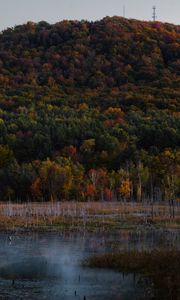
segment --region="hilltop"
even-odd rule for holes
[[[3,31],[0,36],[0,86],[22,87],[24,85],[35,85],[51,87],[55,85],[67,93],[73,92],[80,89],[84,91],[90,90],[97,94],[101,91],[105,91],[115,89],[115,94],[124,87],[126,89],[127,85],[139,87],[146,86],[157,88],[164,88],[168,87],[174,89],[178,88],[179,84],[180,64],[180,26],[165,24],[158,22],[145,22],[125,19],[120,17],[107,17],[98,22],[76,21],[64,21],[51,25],[43,21],[37,24],[29,22],[27,24]]]

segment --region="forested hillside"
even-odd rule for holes
[[[0,200],[60,200],[65,199],[74,200],[138,200],[148,199],[152,202],[159,200],[172,200],[179,197],[180,175],[180,150],[180,121],[179,117],[180,95],[180,26],[155,22],[143,22],[115,17],[107,17],[98,22],[76,21],[65,21],[52,25],[43,21],[37,24],[30,23],[0,32]]]

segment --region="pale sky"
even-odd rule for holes
[[[163,21],[178,24],[180,25],[180,0],[0,0],[0,30],[17,25],[25,23],[28,21],[32,21],[36,22],[44,20],[50,23],[55,23],[64,19],[79,20],[83,19],[90,20],[98,20],[106,16],[123,16],[123,5],[126,9],[126,17],[131,18],[145,20],[152,20],[152,6],[157,5],[157,16],[159,21]]]

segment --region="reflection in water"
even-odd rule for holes
[[[178,246],[179,242],[178,231],[167,231],[167,232],[148,230],[150,231],[139,231],[135,232],[122,230],[113,235],[107,234],[85,234],[75,233],[53,234],[14,234],[10,241],[7,235],[0,234],[0,299],[60,299],[64,300],[79,299],[94,300],[110,300],[151,299],[148,293],[144,280],[140,276],[120,274],[109,270],[90,269],[82,266],[82,261],[90,255],[101,253],[110,252],[114,250],[135,249],[151,249],[157,246]],[[148,285],[150,290],[151,284],[149,281]]]

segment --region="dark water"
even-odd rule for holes
[[[109,270],[90,269],[81,265],[88,256],[98,253],[112,252],[115,249],[151,249],[155,247],[179,247],[179,236],[177,231],[163,231],[159,230],[137,231],[132,231],[122,230],[113,235],[107,234],[67,233],[57,234],[52,233],[44,234],[14,234],[11,239],[5,234],[0,234],[0,299],[55,299],[70,300],[74,299],[111,300],[115,300],[148,299],[140,276],[132,274],[126,275]]]

